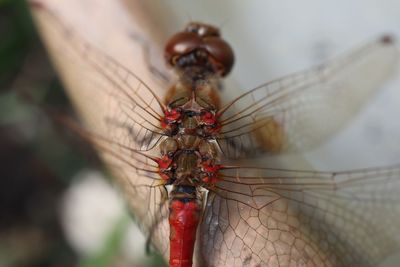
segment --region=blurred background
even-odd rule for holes
[[[41,266],[163,266],[161,258],[153,253],[146,255],[144,247],[145,239],[132,222],[119,195],[103,172],[94,170],[100,166],[95,154],[77,138],[55,126],[41,110],[23,99],[24,92],[29,91],[37,102],[51,104],[73,113],[32,22],[26,2],[22,0],[0,0],[0,215],[0,267]],[[337,1],[330,3],[308,0],[298,4],[291,1],[245,1],[184,1],[180,0],[168,1],[151,0],[144,3],[147,7],[148,13],[158,25],[162,25],[164,34],[168,36],[191,20],[205,21],[220,26],[226,39],[231,41],[236,52],[237,62],[232,75],[235,84],[244,91],[268,80],[303,69],[389,31],[400,36],[400,3],[396,1]],[[344,129],[329,143],[306,156],[316,165],[325,169],[363,167],[367,164],[382,165],[398,161],[400,154],[398,138],[400,131],[396,110],[400,103],[398,81],[393,81],[372,100],[370,107],[357,117],[352,126]],[[398,259],[394,256],[380,266],[397,266]],[[351,165],[342,154],[355,154]],[[366,144],[371,144],[367,153],[361,152]]]

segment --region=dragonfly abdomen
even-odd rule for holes
[[[188,267],[192,266],[194,246],[195,244],[197,227],[200,221],[202,206],[196,187],[192,186],[179,185],[174,187],[170,195],[169,212],[170,236],[170,267]]]

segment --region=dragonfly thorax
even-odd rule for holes
[[[215,112],[204,109],[197,110],[184,108],[188,104],[166,111],[162,126],[168,136],[161,142],[159,147],[161,156],[159,164],[159,172],[166,184],[200,186],[215,182],[218,177],[220,153],[214,138],[218,133],[220,128]]]

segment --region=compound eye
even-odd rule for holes
[[[220,74],[220,75],[224,76],[228,74],[232,68],[234,63],[234,56],[233,51],[229,44],[220,38],[218,37],[211,37],[205,39],[205,47],[207,51],[210,55],[212,59],[212,63],[214,67]]]
[[[167,43],[165,47],[165,58],[168,63],[173,66],[175,65],[180,56],[187,54],[193,51],[202,45],[202,41],[198,35],[191,32],[180,32],[171,37]]]

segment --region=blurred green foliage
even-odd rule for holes
[[[1,37],[0,48],[0,88],[6,85],[17,73],[22,63],[28,52],[33,40],[36,36],[34,31],[32,22],[29,16],[29,12],[25,1],[19,0],[2,0],[0,3],[0,33]]]

